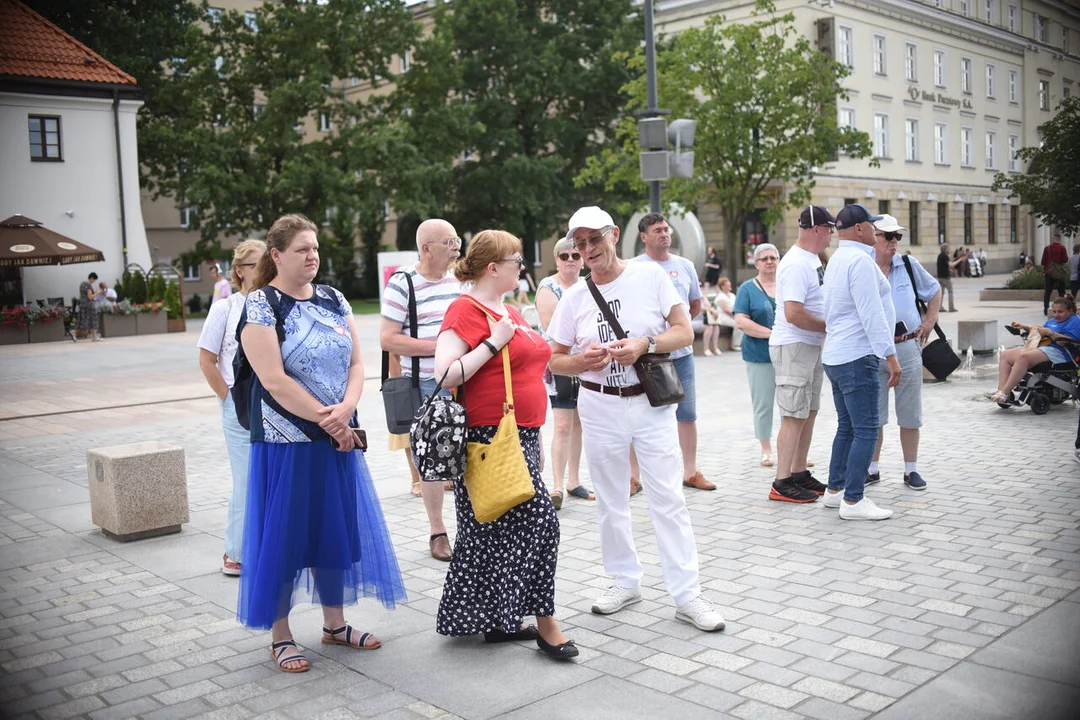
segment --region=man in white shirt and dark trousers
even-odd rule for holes
[[[657,213],[648,213],[638,223],[640,237],[647,251],[633,259],[639,262],[653,262],[659,265],[673,282],[691,320],[700,312],[702,295],[694,265],[687,259],[670,253],[671,229],[664,215]],[[716,489],[716,485],[706,479],[697,466],[696,452],[697,446],[695,369],[692,344],[670,354],[685,392],[685,399],[679,402],[676,409],[679,442],[683,463],[683,486],[710,491]]]
[[[874,223],[876,232],[875,261],[891,287],[896,320],[894,344],[902,372],[901,381],[895,388],[895,407],[905,465],[903,481],[911,490],[925,490],[926,483],[917,471],[917,459],[922,419],[921,391],[922,387],[922,364],[921,347],[935,327],[942,300],[941,286],[915,258],[898,254],[897,248],[905,230],[893,216],[885,214]],[[889,388],[886,384],[886,371],[881,367],[878,406],[880,427],[872,461],[869,468],[866,485],[880,481],[879,461],[883,439],[883,427],[888,424],[889,406]],[[925,320],[920,314],[916,296],[928,305]]]
[[[882,359],[888,364],[888,387],[895,387],[902,379],[893,339],[895,316],[891,299],[891,287],[873,259],[875,236],[874,221],[881,220],[861,204],[845,205],[835,219],[840,239],[839,247],[828,263],[824,278],[825,318],[827,332],[822,355],[825,372],[829,377],[838,418],[838,428],[833,442],[828,488],[822,499],[826,508],[839,508],[839,518],[850,520],[881,520],[892,516],[892,511],[877,507],[863,492],[879,428],[878,414],[879,370]]]
[[[813,502],[825,492],[826,486],[814,478],[807,468],[807,457],[819,408],[824,375],[821,356],[825,335],[825,307],[822,287],[824,270],[819,255],[830,243],[835,224],[833,216],[822,206],[808,206],[799,217],[799,239],[780,261],[776,275],[776,312],[769,343],[770,357],[776,373],[776,401],[782,418],[777,440],[778,452],[775,479],[768,497],[773,500],[800,503]]]

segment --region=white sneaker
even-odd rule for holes
[[[849,504],[846,502],[841,502],[839,508],[839,518],[847,520],[881,520],[886,519],[892,516],[894,511],[877,507],[868,497],[864,496],[860,501],[854,504]]]
[[[701,630],[709,632],[723,630],[725,626],[725,621],[713,605],[703,595],[699,595],[689,602],[677,608],[676,619],[689,623]]]
[[[842,490],[836,493],[826,490],[822,497],[822,501],[823,507],[833,509],[839,508],[843,501],[844,491]]]
[[[642,597],[638,589],[630,589],[612,585],[596,600],[591,609],[593,613],[605,615],[614,613],[630,605],[640,602]]]

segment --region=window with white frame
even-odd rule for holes
[[[319,118],[319,132],[329,132],[332,130],[333,126],[332,120],[328,112],[321,112]]]
[[[253,32],[257,32],[258,30],[257,14],[253,11],[246,11],[244,14],[244,24]]]
[[[970,10],[971,0],[959,0],[959,9],[960,13],[966,16],[970,15]]]
[[[961,130],[961,164],[964,168],[973,166],[973,130],[969,127],[963,127]]]
[[[411,50],[406,50],[402,55],[400,59],[400,73],[407,73],[411,65]]]
[[[944,165],[948,163],[947,146],[947,134],[948,132],[946,123],[935,123],[934,132],[934,141],[935,163]]]
[[[199,263],[196,263],[192,265],[185,264],[184,269],[184,276],[183,278],[185,282],[197,282],[201,281],[201,269]]]
[[[961,91],[966,94],[971,94],[972,90],[972,62],[970,58],[963,57],[961,60]]]
[[[911,118],[905,119],[905,161],[919,161],[919,123],[917,119]]]
[[[1018,84],[1019,80],[1018,75],[1018,71],[1010,69],[1009,71],[1008,88],[1008,92],[1009,102],[1013,104],[1018,104]]]
[[[1071,91],[1070,87],[1066,86],[1064,87],[1063,88],[1063,99],[1068,99],[1071,95]]]
[[[905,43],[905,77],[907,81],[913,82],[917,82],[917,48],[914,43]]]
[[[1047,42],[1047,19],[1037,14],[1034,14],[1034,20],[1035,40],[1042,42]]]
[[[219,23],[221,20],[224,13],[224,9],[217,7],[207,7],[207,13],[211,23]]]
[[[984,8],[983,18],[986,23],[992,24],[995,16],[995,5],[997,4],[997,0],[984,0]]]
[[[874,156],[880,158],[889,158],[888,114],[875,113],[874,118],[874,134],[873,138],[874,146]]]
[[[838,62],[850,68],[854,68],[853,28],[844,26],[838,26],[838,42],[837,46]]]
[[[1010,134],[1008,138],[1008,151],[1009,155],[1008,160],[1008,170],[1011,172],[1019,172],[1019,158],[1016,156],[1019,149],[1019,135]]]
[[[854,108],[846,107],[842,107],[839,111],[839,119],[838,123],[839,127],[845,127],[854,129],[856,127],[855,118],[855,112]]]
[[[256,103],[257,104],[253,104],[252,111],[252,115],[253,119],[257,119],[260,114],[265,110],[265,105]]]
[[[946,87],[946,69],[945,52],[941,50],[934,50],[934,79],[936,87]]]
[[[323,227],[329,226],[337,215],[337,208],[332,206],[325,209],[324,219],[322,223]]]
[[[873,70],[875,74],[883,76],[887,74],[886,47],[886,40],[884,36],[880,35],[874,35],[872,40],[873,56]]]
[[[985,151],[986,169],[996,169],[996,131],[987,131],[985,135]]]
[[[1050,88],[1048,80],[1040,80],[1038,87],[1038,96],[1039,108],[1042,110],[1050,110]]]
[[[1009,5],[1007,13],[1007,26],[1009,31],[1014,33],[1018,31],[1018,24],[1019,12],[1017,7],[1013,5]]]
[[[196,213],[196,206],[185,206],[180,208],[180,228],[187,228],[192,226]]]
[[[996,71],[995,65],[988,63],[986,65],[986,97],[990,99],[995,98],[996,94],[995,90]]]

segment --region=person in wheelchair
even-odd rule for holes
[[[1025,345],[1002,352],[999,362],[999,381],[997,390],[988,396],[991,400],[1003,405],[1017,404],[1018,400],[1014,396],[1014,389],[1031,369],[1049,362],[1051,371],[1065,365],[1068,370],[1071,380],[1069,394],[1076,395],[1076,360],[1080,347],[1080,317],[1076,313],[1075,299],[1070,293],[1052,303],[1052,316],[1042,327],[1028,326],[1013,322],[1008,329],[1027,338]]]

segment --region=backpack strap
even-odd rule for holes
[[[410,336],[418,340],[418,317],[415,291],[412,279],[407,271],[397,271],[390,276],[402,275],[405,279],[409,289],[407,299],[410,329]],[[412,386],[419,389],[420,361],[419,356],[412,356]],[[389,376],[389,352],[384,350],[382,354],[381,382],[385,383]]]
[[[916,279],[911,264],[910,259],[907,255],[903,255],[902,260],[911,281],[913,292],[915,295],[916,305],[920,315],[925,314],[928,310],[925,302],[918,296]],[[941,340],[947,340],[945,335],[936,322],[933,329]]]

